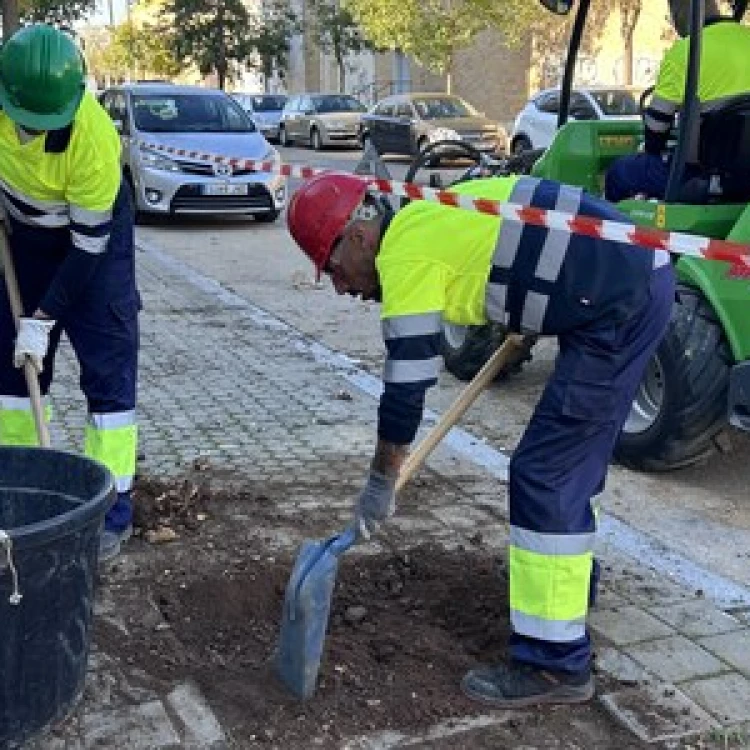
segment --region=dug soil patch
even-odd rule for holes
[[[340,559],[325,652],[315,696],[304,703],[295,698],[277,681],[272,665],[279,629],[284,592],[296,550],[261,549],[253,535],[261,518],[266,528],[276,520],[274,488],[265,487],[263,493],[215,494],[180,483],[170,487],[140,485],[141,540],[135,540],[132,553],[141,561],[129,582],[110,587],[120,610],[127,613],[128,637],[100,622],[96,639],[108,653],[166,683],[194,679],[238,748],[271,747],[288,748],[343,747],[343,739],[387,729],[410,734],[488,712],[462,695],[458,686],[465,671],[478,663],[499,661],[504,656],[508,632],[507,584],[503,562],[487,550],[468,547],[448,550],[429,544],[372,555],[351,551]],[[549,723],[549,736],[557,741],[576,736],[576,721],[598,725],[609,739],[601,748],[640,748],[595,702],[589,705],[539,710],[511,722],[520,733],[523,722],[530,721],[539,733]],[[174,543],[150,546],[143,540],[147,528],[177,526],[180,535]],[[546,747],[587,747],[585,743],[542,745]],[[252,518],[253,528],[236,518]],[[138,612],[139,605],[149,610],[148,616]],[[478,739],[470,747],[485,747]]]

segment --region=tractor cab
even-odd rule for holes
[[[627,200],[619,207],[637,223],[716,237],[726,237],[745,210],[750,196],[750,93],[732,98],[708,113],[701,113],[697,90],[700,69],[701,33],[704,23],[705,6],[703,0],[693,0],[691,4],[689,67],[678,129],[674,134],[674,147],[671,171],[665,199],[657,209],[652,201]],[[602,193],[605,174],[615,159],[637,151],[643,139],[643,123],[570,120],[570,103],[575,63],[591,0],[579,0],[568,48],[561,88],[558,131],[552,144],[534,166],[533,174],[580,186],[594,193]],[[572,11],[574,0],[540,0],[547,9],[562,15]],[[732,16],[738,21],[744,17],[749,0],[733,0]],[[686,172],[689,165],[693,167],[688,180]],[[641,109],[645,107],[645,97],[641,98]]]

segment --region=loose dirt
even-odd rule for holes
[[[104,579],[128,624],[129,637],[98,621],[97,642],[111,655],[163,682],[194,679],[238,748],[272,747],[296,749],[345,747],[343,739],[385,730],[414,734],[442,722],[445,731],[467,718],[489,713],[461,695],[460,678],[472,665],[502,660],[508,633],[505,562],[479,544],[447,550],[429,544],[367,556],[350,551],[340,561],[323,663],[315,696],[304,703],[292,697],[276,679],[272,664],[278,635],[284,591],[296,552],[258,543],[258,534],[289,521],[278,508],[286,496],[284,485],[214,491],[197,475],[171,484],[140,480],[136,493],[138,536],[128,552],[138,561],[125,582],[114,567]],[[419,747],[451,748],[522,747],[640,748],[645,746],[616,724],[596,701],[584,706],[553,708],[515,714],[492,732],[467,733],[423,743]],[[174,530],[171,544],[147,544],[146,535],[160,529]],[[336,526],[320,517],[320,527],[310,526],[309,537],[320,538]],[[600,676],[599,690],[618,686]]]

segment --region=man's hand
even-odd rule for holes
[[[39,374],[42,370],[44,357],[48,349],[50,333],[55,324],[55,320],[47,320],[38,318],[21,317],[19,323],[19,329],[15,344],[14,355],[14,365],[18,368],[23,368],[27,355]]]
[[[356,528],[359,534],[366,539],[376,532],[380,524],[395,513],[395,477],[387,476],[371,468],[366,484],[356,502],[354,515]]]

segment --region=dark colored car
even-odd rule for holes
[[[441,93],[410,93],[390,96],[378,102],[369,112],[362,116],[360,137],[363,147],[372,144],[379,153],[416,155],[433,142],[443,140],[461,140],[483,152],[492,154],[503,153],[506,147],[507,134],[502,126],[486,117],[458,96]]]

